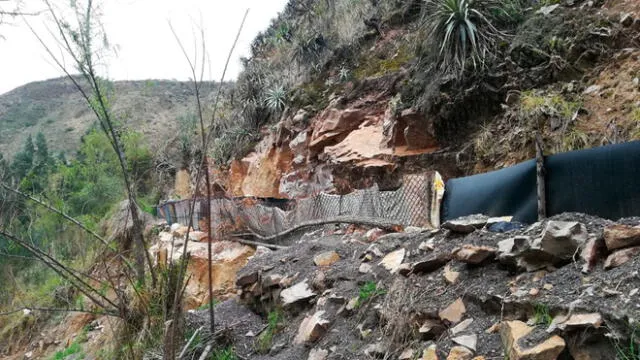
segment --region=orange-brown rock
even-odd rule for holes
[[[331,146],[327,146],[324,150],[331,160],[340,163],[346,163],[350,162],[359,163],[364,167],[393,167],[393,163],[384,160],[379,158],[386,155],[389,156],[393,153],[390,148],[381,148],[380,143],[382,139],[382,126],[374,125],[363,126],[351,132],[338,144]],[[369,161],[376,158],[375,162]]]
[[[473,352],[465,347],[461,346],[456,346],[452,347],[448,356],[447,355],[447,360],[471,360],[473,357]]]
[[[314,257],[314,262],[316,266],[322,267],[329,266],[340,260],[340,256],[334,251],[330,251],[328,252],[320,253]]]
[[[604,228],[603,234],[606,246],[610,250],[614,250],[622,248],[640,245],[640,227],[633,227],[626,225],[617,224],[613,225],[610,225]]]
[[[233,196],[244,196],[243,192],[242,187],[244,180],[247,175],[250,163],[251,158],[245,158],[241,160],[234,159],[231,163],[229,173],[229,190]]]
[[[334,108],[328,108],[322,112],[316,121],[309,147],[316,150],[320,150],[324,147],[328,145],[334,144],[340,141],[352,130],[356,129],[365,119],[365,113],[359,109],[350,109],[342,110]]]
[[[453,324],[460,322],[462,318],[466,312],[466,308],[461,298],[458,299],[445,308],[439,312],[439,316],[443,321],[445,320]]]
[[[314,342],[324,335],[330,322],[330,321],[323,318],[325,311],[317,311],[314,315],[305,317],[305,318],[300,325],[297,335],[294,340],[294,344],[298,344],[309,343]]]
[[[433,122],[428,120],[423,114],[412,109],[404,109],[393,121],[392,129],[386,133],[381,140],[381,144],[387,148],[391,148],[406,147],[407,150],[428,149],[437,147],[437,143],[433,126]],[[389,116],[389,111],[384,115]]]
[[[500,331],[505,352],[511,360],[539,360],[556,359],[565,348],[565,342],[560,336],[556,335],[551,336],[530,347],[524,347],[520,341],[535,329],[529,326],[523,322],[519,321],[506,321],[501,324]]]
[[[186,199],[191,198],[192,192],[190,186],[190,175],[187,169],[180,169],[176,174],[174,189],[175,195],[182,199]]]
[[[490,247],[484,246],[478,246],[466,244],[459,248],[455,249],[452,253],[452,257],[457,260],[463,262],[471,264],[478,264],[482,263],[488,259],[494,257],[498,249]]]
[[[254,249],[248,246],[229,241],[211,243],[212,247],[212,281],[214,296],[224,296],[236,292],[236,273],[247,264],[248,258],[254,254]],[[209,302],[208,293],[208,243],[192,241],[188,243],[187,252],[191,254],[187,269],[189,280],[185,291],[186,299],[184,304],[186,308],[194,308]],[[184,250],[182,244],[173,247],[172,242],[161,242],[152,246],[149,250],[153,258],[160,263],[166,263],[169,259],[175,262],[181,258]]]
[[[235,291],[236,274],[241,268],[245,266],[250,256],[255,252],[251,247],[228,241],[213,243],[212,269],[211,271],[214,294],[219,296],[228,294]],[[189,243],[190,247],[191,256],[188,267],[188,271],[190,279],[186,289],[186,298],[185,305],[189,308],[193,308],[209,302],[208,295],[208,260],[207,256],[206,243],[197,243]]]
[[[280,192],[280,183],[283,176],[290,170],[293,158],[293,152],[287,147],[278,148],[273,146],[267,149],[264,153],[250,155],[241,161],[248,164],[246,172],[243,178],[244,170],[244,165],[239,164],[233,165],[230,174],[232,180],[234,196],[252,196],[261,197],[282,198],[287,197]],[[237,184],[239,181],[241,185],[239,190]]]
[[[605,261],[604,266],[605,269],[610,269],[621,265],[631,260],[636,256],[640,255],[640,246],[636,246],[638,247],[634,247],[618,250],[609,255]]]

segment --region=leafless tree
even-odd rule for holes
[[[205,220],[209,227],[207,232],[208,276],[208,284],[209,306],[210,333],[215,334],[215,315],[213,303],[212,266],[212,242],[211,233],[215,229],[211,229],[211,184],[209,172],[209,161],[207,155],[213,127],[215,126],[217,112],[227,68],[248,14],[248,8],[237,31],[235,39],[227,57],[213,104],[213,110],[209,124],[205,125],[204,112],[200,90],[202,85],[207,57],[206,42],[204,36],[204,30],[200,26],[200,63],[198,64],[198,57],[197,48],[194,58],[190,57],[174,28],[169,24],[172,32],[189,67],[191,78],[195,93],[196,112],[198,116],[201,136],[201,157],[196,176],[196,184],[190,205],[189,214],[189,222],[182,253],[187,254],[189,238],[189,233],[193,228],[193,216],[195,209],[195,200],[202,177],[204,174],[206,190],[206,207]],[[172,316],[165,334],[164,360],[176,359],[177,347],[175,341],[180,331],[181,307],[183,292],[177,291],[174,298]],[[187,263],[186,258],[180,266],[178,274],[178,284],[184,286]]]

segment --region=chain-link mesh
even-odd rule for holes
[[[444,189],[444,185],[438,172],[430,172],[418,175],[404,175],[402,186],[394,191],[380,191],[378,186],[356,191],[345,195],[338,195],[322,193],[312,197],[294,200],[243,198],[232,199],[220,197],[211,200],[211,227],[214,237],[222,232],[233,233],[251,232],[264,236],[275,235],[302,223],[317,220],[327,220],[338,217],[350,217],[363,219],[391,221],[403,226],[435,227],[439,226],[439,209]],[[159,206],[159,213],[171,224],[177,222],[183,224],[188,224],[190,200],[168,202]],[[207,231],[206,199],[197,197],[193,217],[194,228]]]

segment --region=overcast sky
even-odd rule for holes
[[[189,76],[189,70],[168,25],[169,20],[187,46],[193,50],[193,24],[204,24],[207,48],[210,56],[210,69],[209,80],[219,80],[229,50],[246,9],[250,9],[241,37],[227,72],[227,79],[235,79],[241,68],[239,57],[247,55],[251,41],[259,31],[264,30],[270,22],[284,7],[288,0],[103,0],[103,22],[110,42],[117,46],[117,53],[107,58],[108,76],[113,80],[159,79],[171,79],[186,80]],[[0,26],[0,34],[5,38],[0,40],[0,94],[29,82],[62,76],[61,71],[55,67],[33,35],[20,20],[15,19],[12,24]],[[45,17],[28,18],[39,31],[44,31]],[[52,0],[53,3],[67,4],[69,0]],[[37,4],[39,0],[29,0],[30,6]]]

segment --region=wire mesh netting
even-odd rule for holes
[[[432,227],[439,227],[440,205],[444,192],[444,184],[439,174],[435,170],[421,174],[403,176],[402,186],[394,191],[380,191],[377,185],[370,188],[360,190],[344,195],[321,193],[313,197],[291,200],[252,198],[233,198],[217,197],[211,200],[211,210],[207,212],[206,199],[200,198],[167,202],[158,207],[159,212],[169,224],[177,223],[188,224],[190,207],[195,206],[192,219],[194,228],[205,231],[212,229],[212,236],[222,232],[231,233],[251,232],[263,236],[272,236],[306,222],[328,220],[347,217],[390,222],[405,226]],[[206,220],[209,213],[212,215],[210,225]]]

